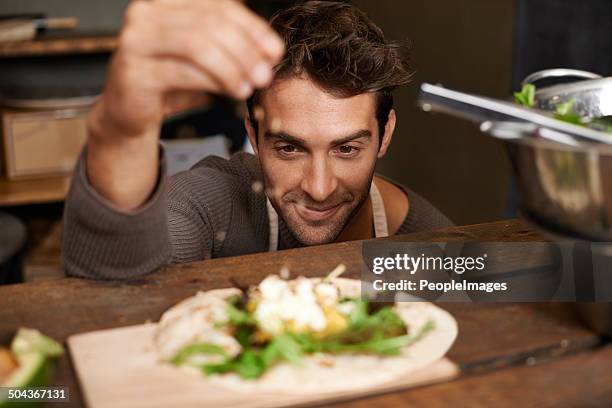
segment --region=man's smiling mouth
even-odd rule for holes
[[[307,206],[302,204],[294,204],[299,215],[304,219],[308,221],[322,221],[331,218],[338,210],[342,206],[342,202],[334,206],[318,207]]]

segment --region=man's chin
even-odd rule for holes
[[[337,237],[340,233],[331,232],[322,234],[318,232],[292,231],[295,238],[302,244],[307,246],[318,245],[326,244],[334,242]]]
[[[343,228],[343,224],[338,222],[334,222],[317,225],[305,225],[304,221],[300,219],[299,221],[293,220],[287,220],[286,224],[294,237],[302,244],[307,246],[316,245],[327,244],[335,241],[340,234]]]
[[[304,219],[296,209],[290,207],[281,209],[284,210],[279,214],[283,219],[294,237],[297,240],[302,244],[308,246],[326,244],[334,242],[342,232],[348,222],[355,212],[355,208],[350,208],[345,204],[329,219],[316,221]]]

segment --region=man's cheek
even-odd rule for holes
[[[373,173],[373,166],[366,162],[367,163],[360,163],[344,169],[339,176],[339,178],[344,186],[350,191],[354,192],[362,190],[366,188],[370,181]]]
[[[300,181],[299,173],[287,166],[271,166],[263,170],[266,181],[267,194],[277,200],[282,200],[283,195],[299,187]]]

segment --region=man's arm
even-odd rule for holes
[[[167,180],[164,174],[164,163],[161,161],[160,177],[152,195],[146,202],[136,210],[129,213],[120,210],[96,191],[89,182],[86,170],[87,152],[85,148],[77,163],[74,176],[64,209],[64,226],[62,247],[63,263],[67,275],[97,279],[123,279],[146,274],[170,262],[172,248],[169,237],[167,202]]]
[[[130,212],[142,205],[151,193],[157,179],[159,130],[164,116],[199,92],[211,92],[243,99],[249,96],[254,88],[265,86],[272,79],[272,68],[283,54],[283,43],[276,33],[262,20],[237,1],[229,0],[159,1],[135,1],[128,7],[117,50],[111,61],[107,80],[103,94],[90,113],[87,158],[87,173],[92,186],[104,197],[122,211]]]
[[[209,174],[195,177],[187,173],[168,179],[165,175],[165,162],[161,146],[162,156],[159,172],[160,177],[156,184],[153,194],[137,211],[126,214],[98,194],[89,183],[86,173],[86,151],[82,152],[77,165],[65,209],[65,231],[63,235],[63,250],[64,264],[67,275],[97,279],[124,279],[144,275],[164,265],[200,260],[210,257],[213,251],[215,228],[227,230],[230,217],[224,213],[228,207],[215,214],[216,224],[212,222],[213,216],[208,210],[208,199],[217,200],[222,196],[231,197],[228,186],[218,186],[210,197],[206,195],[200,203],[193,200],[202,192],[192,182],[214,185],[218,180],[213,171]]]
[[[283,42],[267,24],[237,1],[230,0],[158,1],[134,1],[127,9],[118,47],[110,63],[107,81],[102,95],[91,111],[88,120],[89,135],[84,155],[81,159],[66,203],[63,250],[67,274],[105,278],[122,278],[144,274],[168,262],[172,256],[169,229],[175,233],[178,224],[184,223],[184,228],[190,228],[202,220],[183,214],[173,214],[173,219],[180,222],[169,226],[166,205],[166,178],[160,171],[158,136],[163,118],[198,93],[208,92],[228,95],[237,99],[247,98],[255,88],[267,85],[272,77],[272,68],[283,54]]]

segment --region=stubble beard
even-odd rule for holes
[[[281,207],[271,199],[270,201],[281,219],[284,221],[294,238],[302,244],[307,246],[324,244],[334,242],[342,232],[347,225],[359,211],[367,200],[375,170],[372,170],[365,188],[361,192],[356,200],[352,200],[354,204],[351,209],[343,208],[339,208],[339,213],[335,214],[331,219],[320,222],[316,222],[308,223],[297,214],[295,208],[289,208],[295,205],[292,201],[284,201],[284,197],[280,199],[285,203]],[[342,204],[344,207],[348,204]]]

